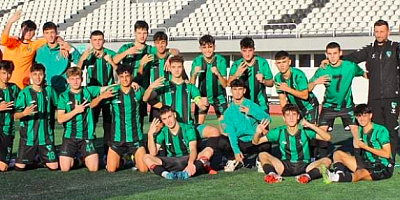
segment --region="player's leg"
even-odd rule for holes
[[[203,124],[205,122],[206,118],[206,116],[208,112],[210,105],[209,107],[208,105],[206,110],[200,110],[196,104],[194,112],[195,120],[197,124]]]
[[[389,100],[383,100],[384,106],[384,118],[385,122],[384,124],[387,128],[389,130],[390,138],[391,150],[393,158],[393,162],[394,161],[397,154],[399,138],[398,132],[399,128],[398,120],[399,112],[399,101],[395,99],[391,99]]]
[[[64,171],[69,171],[74,166],[75,162],[74,163],[74,158],[78,151],[78,144],[75,140],[64,138],[63,137],[63,142],[61,148],[60,147],[59,162],[61,171],[66,172]]]
[[[59,167],[58,159],[57,158],[54,144],[49,144],[45,145],[40,145],[38,149],[39,149],[39,153],[41,158],[45,163],[47,168],[50,170],[57,170]]]
[[[87,168],[90,172],[94,172],[98,171],[99,161],[99,157],[97,153],[93,154],[92,154],[85,157],[85,164]]]
[[[80,151],[85,159],[84,159],[86,167],[90,172],[94,172],[98,171],[99,163],[99,156],[95,148],[94,142],[91,140],[82,140],[80,144]]]
[[[359,131],[358,133],[359,128],[357,122],[356,123],[356,118],[354,114],[354,108],[345,108],[340,111],[340,116],[342,120],[343,124],[343,126],[349,126],[353,137],[353,147],[355,148],[355,152],[359,153],[359,151],[357,142],[359,139],[359,135],[358,137]]]
[[[8,170],[8,166],[12,152],[13,142],[14,136],[10,136],[4,135],[0,133],[0,171],[2,171],[3,172]]]
[[[308,183],[310,181],[321,177],[323,172],[320,170],[324,169],[328,169],[331,164],[331,160],[330,159],[325,157],[315,161],[308,165],[305,169],[305,173],[301,174],[301,175],[296,177],[297,181],[304,184],[304,183]],[[321,168],[322,165],[324,165],[324,168]]]
[[[145,147],[139,147],[136,151],[134,155],[135,161],[136,166],[140,172],[144,173],[148,171],[148,167],[147,166],[144,162],[144,156],[146,155],[146,151]]]
[[[333,157],[333,167],[335,172],[339,171],[343,171],[345,167],[352,171],[352,172],[356,171],[357,167],[357,165],[356,158],[348,153],[344,152],[340,150],[338,150],[334,152]]]
[[[17,155],[15,166],[15,170],[20,171],[22,171],[26,169],[27,165],[32,164],[33,164],[35,156],[38,146],[26,146],[22,139],[20,139],[18,152]]]
[[[109,148],[108,149],[108,144],[111,139],[111,126],[112,120],[111,109],[110,105],[103,105],[99,108],[101,108],[101,111],[103,119],[103,128],[104,134],[103,139],[104,149],[104,153],[106,156],[108,152],[107,152]]]
[[[328,128],[330,124],[333,124],[336,117],[337,113],[331,110],[332,109],[323,108],[322,109],[319,119],[319,123],[318,123],[320,128],[326,131],[328,131]],[[330,144],[330,142],[318,140],[316,142],[318,147],[317,152],[316,160],[318,158],[328,157],[328,148]]]
[[[74,165],[74,161],[73,157],[64,156],[60,155],[59,158],[60,163],[60,167],[61,171],[65,172],[70,170],[73,166]]]
[[[109,148],[107,156],[107,171],[110,172],[115,172],[120,166],[120,162],[121,156],[123,153],[122,147],[121,147],[117,145],[111,145],[113,144],[109,145]]]
[[[284,171],[284,166],[281,160],[280,160],[269,153],[265,152],[261,152],[258,157],[259,161],[260,161],[263,168],[265,174],[267,175],[271,173],[276,173],[274,174],[282,175]]]

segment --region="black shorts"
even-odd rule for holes
[[[25,164],[31,164],[35,161],[35,157],[36,153],[39,153],[39,155],[42,161],[46,163],[53,163],[58,161],[56,154],[55,148],[54,144],[39,145],[29,146],[25,145],[26,142],[21,140],[17,155],[16,163]]]
[[[199,115],[200,114],[206,115],[208,113],[210,106],[214,106],[213,107],[218,118],[225,112],[229,104],[225,103],[220,104],[218,100],[214,100],[214,103],[207,106],[206,110],[201,110],[197,107],[199,106],[195,106],[195,116]]]
[[[306,169],[310,163],[298,162],[300,163],[293,163],[288,160],[282,161],[281,159],[281,161],[284,166],[284,170],[282,174],[282,176],[295,176],[306,173]]]
[[[187,166],[189,158],[189,155],[181,157],[157,157],[161,159],[163,168],[167,170],[168,171],[183,171]]]
[[[8,164],[10,160],[12,154],[12,150],[13,144],[14,136],[10,135],[11,136],[5,135],[0,133],[0,161],[5,163]]]
[[[142,143],[136,143],[118,142],[114,142],[110,141],[109,143],[109,147],[114,151],[121,157],[126,154],[133,155],[135,154],[137,150],[141,147],[144,147],[144,144]]]
[[[60,156],[64,156],[74,158],[78,152],[81,153],[84,158],[86,158],[86,157],[97,153],[94,142],[93,140],[75,139],[63,138],[63,143],[60,150]]]
[[[319,126],[327,126],[332,125],[336,117],[340,117],[342,120],[344,126],[355,125],[357,125],[356,119],[354,113],[354,108],[343,108],[339,111],[337,111],[331,108],[322,108],[322,109],[319,120]]]
[[[318,106],[314,106],[313,109],[307,111],[303,113],[302,112],[302,117],[309,122],[313,124],[314,124],[318,123],[319,115],[319,110]]]
[[[372,179],[373,180],[380,180],[387,179],[393,176],[394,168],[392,164],[391,165],[390,163],[388,167],[380,163],[371,163],[367,161],[361,157],[359,157],[356,159],[357,165],[357,170],[361,169],[365,169],[366,170],[369,172]]]

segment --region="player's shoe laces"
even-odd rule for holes
[[[235,160],[228,160],[225,167],[224,166],[224,171],[227,172],[233,172],[239,164],[239,162]]]
[[[275,173],[272,172],[267,175],[265,175],[264,180],[266,182],[269,184],[281,182],[282,180],[282,176],[278,175]]]
[[[264,171],[262,167],[261,163],[257,158],[256,163],[257,171],[260,173],[264,173]]]
[[[333,175],[333,173],[328,170],[325,165],[321,165],[319,169],[322,175],[323,181],[325,184],[329,184],[332,183],[332,178],[331,178]]]
[[[185,180],[189,178],[189,173],[186,171],[178,171],[176,172],[168,172],[165,177],[166,179],[171,180]]]
[[[304,174],[302,174],[295,177],[295,179],[296,181],[302,184],[305,184],[307,183],[312,179],[308,176],[310,175]]]

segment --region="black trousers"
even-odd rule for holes
[[[244,142],[240,140],[237,141],[239,141],[238,144],[240,149],[243,154],[257,154],[261,152],[271,152],[271,143],[268,142],[257,145],[252,144],[252,142]],[[221,152],[225,154],[233,154],[233,151],[229,141],[229,138],[225,136],[221,135],[223,136],[220,136],[218,145],[217,149]]]
[[[397,151],[399,138],[398,134],[398,130],[399,126],[398,127],[399,105],[399,99],[395,98],[391,98],[389,99],[385,99],[369,100],[369,103],[368,103],[372,110],[373,116],[373,122],[378,124],[383,125],[389,130],[390,135],[391,153],[392,151],[393,161],[394,161]]]

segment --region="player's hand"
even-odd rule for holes
[[[214,75],[219,76],[220,76],[220,73],[217,67],[215,66],[214,65],[211,69],[211,71]]]
[[[131,85],[132,88],[136,91],[141,87],[138,83],[134,82],[132,82]]]
[[[159,119],[158,118],[154,118],[151,124],[150,125],[148,133],[148,136],[153,137],[155,133],[157,133],[159,130],[159,124],[161,123]]]
[[[89,55],[93,53],[93,49],[94,48],[90,47],[86,49],[83,53],[81,57],[81,60],[86,60],[89,56]]]
[[[257,71],[256,78],[259,82],[263,82],[264,78],[263,73],[262,75],[259,71],[258,73]]]
[[[23,112],[22,112],[24,116],[27,116],[37,113],[37,111],[35,111],[35,108],[38,106],[34,104],[31,105],[25,108]]]
[[[329,60],[327,59],[323,59],[325,60],[322,60],[320,64],[320,68],[325,69],[327,68],[325,67],[329,64]]]
[[[107,89],[107,90],[103,92],[100,96],[101,96],[101,99],[107,99],[115,96],[115,91],[112,89]]]
[[[194,74],[196,74],[196,75],[203,71],[201,67],[200,66],[196,66],[194,69]]]
[[[241,153],[237,154],[235,154],[235,160],[243,164],[244,155]]]
[[[206,97],[201,97],[201,98],[197,105],[198,106],[200,110],[206,110],[209,105],[208,98]]]
[[[2,101],[0,104],[0,111],[4,111],[11,110],[13,109],[14,103],[13,101],[8,102]]]
[[[101,50],[101,51],[94,50],[93,53],[94,56],[98,58],[102,58],[104,54],[104,51]]]
[[[240,105],[239,110],[241,112],[245,114],[246,115],[248,115],[249,111],[249,107],[243,106],[245,105]]]
[[[165,62],[164,67],[164,71],[170,71],[170,56]]]
[[[308,128],[310,128],[310,126],[314,125],[312,124],[306,120],[304,119],[302,119],[301,123],[303,127]]]
[[[113,60],[110,55],[106,54],[107,55],[103,55],[105,56],[103,57],[105,61],[109,63],[113,63]]]
[[[325,84],[323,85],[328,84],[330,83],[330,79],[329,75],[325,75],[323,76],[322,76],[315,80],[314,83],[318,85],[319,84]]]
[[[132,47],[131,47],[128,49],[126,51],[127,54],[132,55],[139,54],[140,51],[134,46]]]
[[[17,11],[10,17],[8,21],[9,23],[13,23],[19,20],[22,15],[22,10],[19,10]]]
[[[86,107],[90,106],[90,103],[85,100],[82,104],[78,104],[77,100],[76,102],[75,100],[75,107],[74,109],[77,114],[83,113],[85,111]]]
[[[164,83],[162,83],[166,80],[165,79],[164,77],[159,77],[161,78],[156,79],[154,82],[149,85],[149,88],[150,86],[153,90],[154,89],[164,86]]]
[[[366,149],[368,147],[367,143],[366,145],[363,141],[358,140],[358,144],[359,148],[364,149]]]
[[[270,121],[266,119],[264,120],[263,120],[259,123],[261,124],[258,124],[256,131],[256,133],[260,134],[264,133],[264,132],[270,123]]]
[[[140,65],[143,66],[144,66],[148,63],[154,60],[154,55],[150,54],[145,54],[147,55],[144,55],[140,62]]]
[[[237,76],[238,77],[242,75],[248,68],[248,65],[244,62],[242,62],[239,66],[236,74]]]
[[[66,50],[68,53],[72,48],[71,46],[68,42],[64,41],[63,40],[63,39],[59,37],[57,37],[57,42],[60,46],[61,51],[62,50]]]
[[[194,164],[192,163],[188,163],[187,167],[183,170],[186,171],[189,173],[189,176],[193,176],[196,172],[196,168]]]
[[[275,83],[276,87],[277,85],[276,89],[284,92],[288,92],[288,91],[290,88],[287,83]]]

